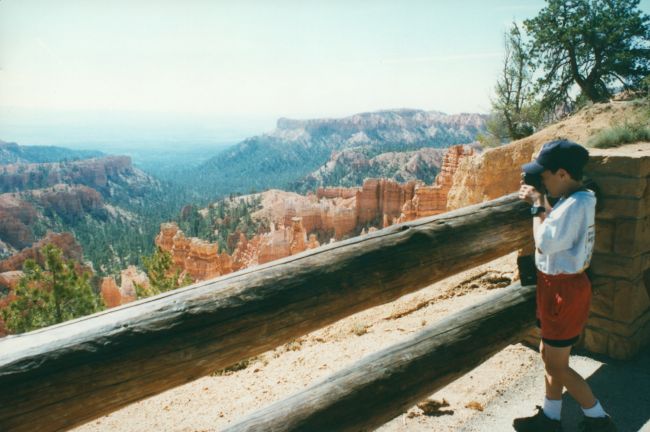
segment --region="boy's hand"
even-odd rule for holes
[[[522,184],[519,191],[519,198],[527,202],[532,205],[539,206],[543,205],[542,196],[533,186]]]

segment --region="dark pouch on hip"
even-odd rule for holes
[[[535,255],[527,255],[525,256],[519,256],[517,259],[517,264],[520,277],[521,285],[524,286],[532,285],[536,285],[537,279],[537,270],[535,264]]]

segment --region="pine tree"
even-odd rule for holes
[[[8,329],[14,333],[20,333],[48,326],[93,313],[102,309],[102,303],[98,295],[94,292],[90,283],[91,274],[77,269],[73,261],[64,261],[61,250],[53,245],[46,245],[41,251],[45,259],[43,268],[33,260],[26,260],[23,267],[24,275],[20,280],[16,293],[16,297],[3,312],[3,318]]]
[[[179,270],[174,270],[171,254],[158,246],[151,256],[143,256],[142,261],[149,279],[149,287],[143,287],[136,283],[136,291],[138,298],[144,298],[181,287],[189,284],[192,282],[188,275],[181,279]]]
[[[545,107],[552,109],[571,100],[571,89],[577,85],[582,97],[594,102],[606,101],[611,95],[613,86],[618,83],[625,88],[638,88],[643,80],[650,72],[650,16],[643,14],[638,8],[639,0],[547,0],[547,4],[535,18],[523,22],[532,41],[531,60],[544,71],[538,82]]]
[[[507,134],[507,138],[514,140],[530,135],[539,121],[534,100],[534,94],[532,80],[532,72],[529,65],[529,60],[524,41],[519,28],[515,22],[505,36],[505,55],[502,72],[495,89],[496,97],[492,102],[493,116],[503,122],[503,128]],[[499,138],[500,126],[492,130],[488,121],[488,129]]]

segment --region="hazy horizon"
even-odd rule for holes
[[[404,108],[441,111],[450,114],[488,112],[493,89],[502,64],[504,33],[511,23],[535,16],[544,5],[544,0],[468,0],[461,4],[422,0],[405,3],[390,0],[312,3],[295,0],[230,2],[162,0],[156,1],[42,0],[0,1],[0,140],[26,145],[57,145],[101,150],[134,144],[154,148],[229,144],[273,129],[278,118],[339,118],[362,112]],[[640,9],[650,13],[650,0],[642,0]]]

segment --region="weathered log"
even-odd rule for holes
[[[226,432],[259,431],[350,431],[373,430],[401,413],[428,395],[466,373],[509,344],[520,339],[534,324],[535,286],[522,287],[515,284],[483,301],[434,324],[405,341],[375,353],[336,373],[307,389],[252,414],[241,422],[227,429]]]
[[[272,404],[252,414],[241,422],[225,430],[224,432],[353,431],[372,430],[404,412],[411,406],[480,364],[513,341],[519,340],[534,323],[535,287],[515,284],[479,303],[454,314],[428,327],[409,339],[382,350],[363,359],[284,400]]]
[[[391,301],[446,277],[514,251],[530,241],[530,222],[527,205],[511,195],[493,201],[432,217],[390,227],[367,236],[354,238],[103,312],[30,333],[0,340],[0,430],[23,431],[48,431],[65,429],[85,422],[136,401],[190,381],[274,347],[364,309]]]

